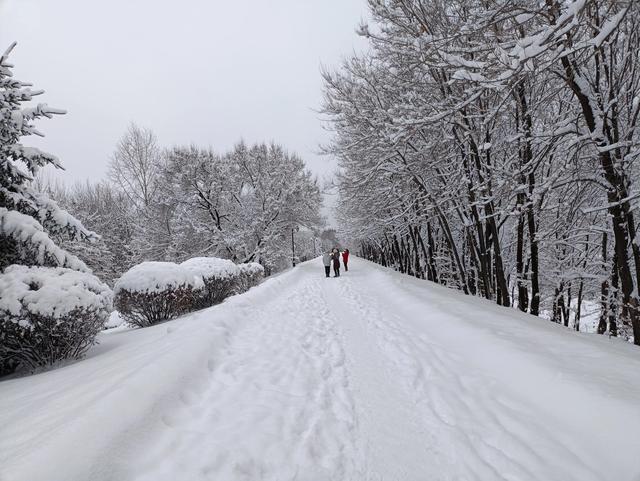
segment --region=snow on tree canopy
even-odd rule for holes
[[[158,293],[168,289],[184,286],[188,286],[197,289],[203,288],[204,284],[201,276],[196,274],[191,270],[175,263],[149,261],[151,262],[144,262],[132,268],[121,276],[114,286],[114,293],[116,294],[122,290],[133,292]]]
[[[20,261],[29,259],[39,265],[52,264],[68,267],[72,269],[85,272],[90,271],[81,260],[65,251],[56,245],[44,230],[43,226],[34,218],[16,211],[10,211],[0,206],[0,235],[10,238],[27,247],[22,250],[20,258],[14,260]]]
[[[104,312],[106,316],[111,309],[112,293],[108,286],[91,274],[84,272],[80,272],[65,268],[55,268],[32,266],[13,265],[6,268],[0,276],[0,312],[6,312],[12,317],[20,317],[19,323],[23,327],[28,327],[30,323],[28,318],[30,314],[38,316],[45,316],[59,319],[78,309],[83,309]]]
[[[212,257],[195,257],[187,260],[180,264],[180,266],[186,268],[194,274],[204,277],[215,277],[221,279],[226,279],[235,277],[240,274],[240,267],[231,261],[224,259]]]

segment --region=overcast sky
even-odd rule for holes
[[[30,82],[47,92],[39,100],[68,111],[67,115],[37,124],[47,137],[41,141],[27,140],[27,145],[36,145],[60,157],[67,171],[64,178],[78,180],[102,178],[115,144],[131,120],[155,131],[162,146],[194,143],[223,151],[243,137],[247,142],[275,140],[303,157],[312,170],[322,175],[333,170],[333,162],[317,154],[317,145],[327,138],[316,112],[321,100],[320,64],[336,68],[342,57],[364,48],[364,41],[354,34],[355,27],[366,14],[365,0],[118,0],[100,1],[78,0],[0,0],[0,51],[16,40],[18,44],[11,57],[17,79]]]

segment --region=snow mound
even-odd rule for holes
[[[112,311],[110,315],[104,326],[104,330],[114,329],[122,327],[126,327],[127,323],[120,315],[117,311]]]
[[[153,293],[159,293],[168,289],[180,287],[191,287],[194,289],[199,289],[203,287],[203,281],[201,276],[196,274],[191,270],[177,264],[169,262],[144,262],[133,267],[121,276],[114,286],[114,293],[117,295],[120,291],[125,290],[130,292]]]

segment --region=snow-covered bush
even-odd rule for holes
[[[123,274],[114,286],[115,306],[122,317],[130,324],[141,327],[146,327],[167,320],[172,319],[195,309],[199,299],[203,295],[204,285],[202,278],[186,268],[174,263],[166,262],[143,262]]]
[[[0,276],[0,362],[7,371],[15,367],[33,368],[49,365],[63,359],[78,359],[95,341],[95,336],[103,327],[110,314],[112,294],[108,286],[89,273],[75,271],[65,268],[35,267],[13,265],[6,268]]]
[[[203,294],[197,302],[197,308],[204,308],[221,302],[227,297],[237,290],[240,280],[240,269],[236,264],[229,260],[212,257],[198,257],[187,260],[180,265],[193,273],[193,274],[201,277],[204,283],[204,287]]]
[[[243,292],[259,284],[264,277],[264,267],[260,264],[252,262],[250,263],[239,264],[238,267],[240,271],[240,277],[238,287],[238,292]]]
[[[58,245],[64,238],[76,241],[96,241],[99,237],[37,189],[35,178],[42,168],[49,166],[62,170],[61,162],[53,155],[23,144],[21,139],[33,135],[42,136],[35,126],[35,121],[65,113],[44,104],[27,104],[44,92],[32,88],[31,84],[14,79],[8,57],[15,43],[0,58],[0,269],[2,280],[0,287],[0,374],[5,374],[17,366],[34,367],[69,358],[78,358],[94,341],[95,335],[104,322],[110,300],[110,290],[90,274],[90,269],[78,258]],[[45,266],[30,269],[25,266]]]

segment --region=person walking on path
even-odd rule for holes
[[[322,257],[323,263],[325,270],[326,277],[328,278],[330,277],[330,273],[332,262],[332,254],[329,252],[325,252]]]
[[[334,272],[334,277],[339,277],[340,275],[340,253],[338,249],[334,248],[332,252],[332,257]]]
[[[349,271],[348,270],[348,269],[349,250],[345,249],[342,254],[342,256],[344,267],[345,272]]]

